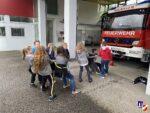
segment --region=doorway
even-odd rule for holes
[[[52,43],[53,41],[53,20],[47,20],[46,31],[46,41],[47,45],[48,43]]]

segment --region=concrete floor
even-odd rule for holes
[[[16,52],[0,52],[0,113],[143,113],[142,109],[137,107],[137,101],[142,99],[145,103],[150,105],[150,96],[145,96],[145,85],[141,84],[133,85],[131,81],[139,75],[143,74],[141,75],[147,76],[148,68],[143,67],[139,64],[134,62],[116,62],[114,66],[110,67],[110,71],[109,76],[104,79],[100,79],[97,75],[93,75],[93,82],[88,84],[87,79],[85,71],[83,77],[83,82],[81,83],[78,82],[78,73],[79,69],[78,67],[78,63],[74,61],[74,62],[70,63],[71,71],[74,74],[78,89],[83,92],[75,97],[70,94],[69,89],[63,89],[61,80],[57,82],[57,87],[56,91],[58,96],[54,102],[47,102],[48,96],[48,92],[45,93],[41,92],[40,88],[32,88],[29,86],[30,80],[30,75],[27,71],[27,63],[22,60],[20,53]],[[150,113],[150,106],[148,112],[146,113]]]

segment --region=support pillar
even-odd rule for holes
[[[147,82],[146,93],[148,95],[150,95],[150,63],[149,65],[149,69]]]
[[[76,36],[77,22],[77,0],[64,0],[64,43],[65,41],[68,45],[68,47],[70,54],[70,58],[75,58],[76,53],[75,55],[76,40]]]
[[[37,0],[38,10],[38,28],[39,36],[39,40],[43,46],[46,46],[46,5],[45,0]]]

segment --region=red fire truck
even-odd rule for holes
[[[145,2],[147,3],[141,3],[132,5],[128,5],[120,7],[110,10],[102,16],[102,24],[101,29],[102,27],[102,33],[101,38],[106,41],[106,42],[111,48],[114,56],[115,55],[130,57],[137,58],[141,59],[141,61],[146,62],[149,60],[150,56],[150,2]]]

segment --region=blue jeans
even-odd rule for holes
[[[106,76],[104,75],[108,73],[109,65],[109,60],[102,60],[101,63],[101,76],[104,76],[102,77]]]
[[[91,73],[89,69],[89,65],[85,65],[87,66],[80,66],[79,79],[79,80],[83,80],[82,79],[83,68],[85,67],[87,72],[88,79],[89,81],[92,80]]]
[[[70,88],[71,92],[74,91],[75,91],[75,81],[73,76],[70,72],[68,73],[67,74],[64,78],[63,76],[63,81],[64,85],[67,85],[67,80],[71,81],[70,82]]]

